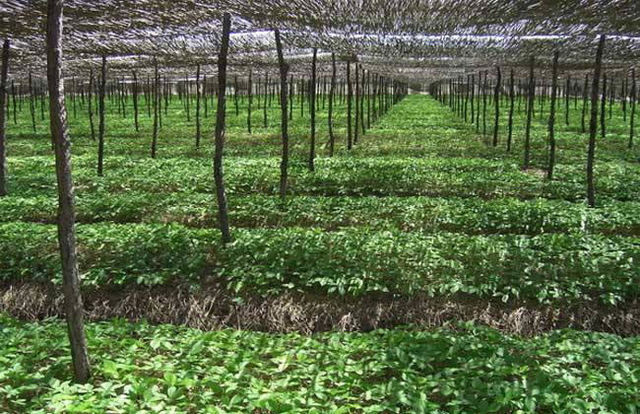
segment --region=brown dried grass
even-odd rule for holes
[[[606,332],[626,336],[640,335],[640,307],[636,302],[622,307],[605,307],[589,302],[579,306],[560,308],[530,304],[506,304],[466,297],[434,298],[422,294],[409,297],[395,297],[391,295],[373,295],[357,298],[314,296],[295,294],[267,297],[250,297],[236,303],[233,294],[218,286],[209,286],[194,292],[185,287],[138,288],[116,292],[103,290],[84,293],[86,319],[94,321],[119,318],[135,321],[145,320],[155,324],[163,323],[184,325],[204,330],[216,330],[226,328],[279,333],[294,332],[305,334],[328,331],[365,331],[411,324],[425,329],[453,325],[461,321],[472,321],[495,328],[505,333],[530,336],[562,328]],[[0,287],[0,311],[22,320],[34,321],[52,317],[63,317],[63,297],[60,287],[48,285],[24,283]]]

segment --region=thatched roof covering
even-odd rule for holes
[[[142,72],[150,69],[154,56],[159,60],[164,72],[171,76],[191,71],[196,63],[202,63],[204,73],[214,74],[219,43],[222,13],[229,12],[233,15],[229,61],[231,74],[246,74],[250,67],[255,75],[278,70],[272,28],[280,28],[286,49],[286,59],[291,62],[293,75],[309,74],[312,47],[320,50],[320,77],[331,70],[330,53],[334,51],[339,58],[354,55],[367,69],[401,79],[425,82],[490,69],[498,65],[515,67],[524,74],[529,56],[533,55],[542,63],[539,69],[546,69],[555,49],[560,51],[562,69],[576,71],[591,69],[598,34],[608,35],[605,53],[605,67],[623,76],[629,68],[640,61],[640,0],[520,0],[508,1],[486,0],[126,0],[66,0],[65,5],[65,63],[67,72],[84,73],[92,66],[97,67],[101,54],[109,55],[110,71],[129,73],[133,67]],[[45,0],[0,0],[0,38],[9,37],[13,44],[13,73],[44,73],[44,40]]]

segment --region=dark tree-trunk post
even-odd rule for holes
[[[147,108],[148,118],[151,118],[151,90],[150,77],[151,76],[147,75],[147,81],[145,95],[146,104]]]
[[[265,76],[264,96],[263,107],[263,127],[266,129],[268,126],[267,111],[268,97],[269,93],[268,88],[269,76],[268,71]]]
[[[167,80],[166,74],[164,77],[163,87],[164,103],[165,101],[164,110],[165,115],[167,115],[168,111],[169,103],[171,94],[171,90]]]
[[[625,122],[626,124],[627,118],[627,108],[628,86],[628,74],[623,83],[622,88],[621,95],[622,93],[621,99],[622,97],[621,102],[623,114],[623,122]]]
[[[358,143],[360,124],[359,126],[360,118],[359,109],[360,107],[359,102],[360,98],[360,94],[359,73],[360,71],[358,62],[355,65],[355,115],[354,136],[353,143],[354,145]]]
[[[50,108],[50,127],[55,143],[56,170],[58,193],[58,238],[62,264],[65,315],[68,329],[75,380],[80,383],[86,383],[91,376],[91,371],[84,327],[84,314],[77,260],[75,225],[74,189],[72,178],[70,143],[67,135],[66,114],[64,99],[64,89],[62,77],[62,18],[63,0],[48,0],[47,21],[47,72]]]
[[[218,209],[218,219],[223,243],[226,244],[232,242],[229,225],[228,210],[223,173],[223,155],[225,136],[226,94],[227,68],[227,56],[228,52],[231,22],[230,14],[225,13],[223,17],[223,28],[221,46],[218,58],[218,89],[215,134],[215,145],[213,169]]]
[[[33,88],[32,78],[32,74],[30,71],[28,77],[28,82],[29,104],[29,108],[32,122],[32,126],[33,132],[36,132],[35,109],[34,95]]]
[[[311,87],[310,92],[310,110],[311,126],[310,149],[308,164],[309,171],[315,171],[315,145],[316,125],[315,121],[316,109],[316,76],[317,54],[317,48],[313,48],[312,67]]]
[[[367,129],[371,129],[371,89],[370,70],[367,70],[367,79],[366,83],[367,87]]]
[[[514,96],[515,92],[514,87],[514,71],[515,70],[511,69],[510,74],[510,88],[509,95],[510,103],[508,121],[508,129],[507,148],[507,152],[510,152],[511,148],[512,138],[513,120],[514,108]]]
[[[487,83],[488,71],[485,71],[484,77],[483,88],[483,110],[482,114],[483,130],[483,136],[486,136],[487,130],[486,116],[487,112]]]
[[[138,99],[138,86],[137,75],[135,71],[134,70],[132,74],[133,76],[133,83],[132,87],[134,112],[134,121],[136,132],[139,132],[139,122]]]
[[[347,80],[346,78],[347,86],[347,149],[352,150],[352,94],[353,94],[352,90],[352,86],[350,76],[351,68],[351,64],[350,60],[347,60]]]
[[[568,127],[570,123],[569,121],[570,99],[570,91],[571,85],[570,80],[571,82],[571,76],[569,75],[568,74],[566,82],[565,95],[565,122]]]
[[[588,94],[589,76],[585,74],[585,81],[583,91],[583,96],[582,117],[581,125],[582,129],[582,133],[586,133],[586,127],[585,123],[586,113]]]
[[[366,127],[364,115],[364,110],[365,88],[365,70],[364,70],[361,65],[361,74],[360,103],[360,107],[359,112],[360,116],[360,120],[361,132],[363,136],[366,132]]]
[[[299,101],[301,106],[301,110],[300,115],[302,118],[304,115],[304,111],[305,91],[305,85],[304,76],[300,81]]]
[[[609,96],[609,119],[613,118],[612,117],[612,112],[613,106],[615,99],[615,86],[614,79],[611,79],[611,82]]]
[[[468,122],[468,109],[469,93],[470,75],[467,75],[466,80],[466,82],[464,86],[464,117],[465,123]]]
[[[280,198],[284,200],[286,195],[288,171],[289,145],[288,128],[288,116],[287,107],[288,103],[287,86],[287,78],[289,66],[284,59],[279,30],[275,28],[275,38],[277,50],[280,74],[281,114],[282,151],[280,186],[279,192]]]
[[[471,87],[470,85],[471,91],[470,103],[471,109],[471,123],[473,124],[475,121],[475,109],[474,105],[475,91],[475,75],[471,73]]]
[[[553,172],[555,161],[555,134],[554,136],[556,103],[558,83],[558,68],[559,52],[555,51],[553,59],[552,76],[550,111],[548,127],[549,135],[549,155],[547,175],[548,180],[553,180]],[[568,99],[566,99],[567,104],[566,108],[568,111]]]
[[[5,39],[3,43],[2,58],[2,66],[0,74],[0,197],[7,195],[6,176],[6,136],[5,136],[7,116],[5,112],[7,107],[7,85],[8,69],[10,46],[10,40]]]
[[[637,92],[636,77],[635,68],[632,68],[631,74],[632,78],[631,93],[630,97],[631,99],[630,103],[631,107],[630,122],[630,135],[628,147],[632,149],[634,137],[634,125],[636,109]]]
[[[98,139],[98,170],[97,172],[98,176],[103,176],[104,141],[105,125],[105,98],[106,76],[106,55],[102,55],[101,74],[99,89],[99,116]]]
[[[239,86],[238,81],[238,77],[236,74],[234,77],[234,100],[236,115],[236,117],[239,116],[239,109],[238,92]]]
[[[186,110],[187,122],[190,122],[190,102],[191,98],[190,93],[191,89],[190,87],[191,85],[187,74],[185,74],[185,100]]]
[[[605,35],[600,35],[599,43],[597,50],[591,94],[591,108],[590,131],[587,159],[587,196],[589,207],[595,207],[595,197],[594,174],[593,174],[595,158],[595,151],[597,130],[598,106],[598,98],[599,84],[602,62],[602,58],[605,41]]]
[[[204,108],[204,118],[207,119],[208,117],[208,109],[207,84],[208,86],[206,74],[204,74],[203,78],[203,82],[202,97]]]
[[[294,79],[293,75],[291,75],[289,81],[289,89],[288,87],[289,95],[288,103],[289,109],[289,120],[293,120],[293,116],[294,102],[295,101],[294,96]]]
[[[153,107],[154,111],[153,132],[151,148],[151,159],[156,157],[157,144],[158,128],[158,113],[159,93],[158,83],[159,81],[157,60],[154,56],[154,80],[153,99],[154,97]],[[188,103],[188,96],[187,101]]]
[[[602,78],[603,81],[602,86],[601,113],[600,121],[601,123],[601,134],[602,138],[606,138],[606,102],[607,96],[606,98],[607,90],[607,77],[606,73],[603,73]]]
[[[15,83],[13,79],[12,78],[12,83],[11,90],[12,94],[13,114],[14,125],[17,125],[17,107],[16,96]]]
[[[332,66],[332,72],[330,88],[329,96],[328,111],[328,129],[329,137],[330,153],[330,157],[333,157],[334,151],[335,141],[335,137],[333,131],[333,124],[332,120],[334,99],[335,95],[336,77],[336,68],[335,53],[332,52],[331,56]]]
[[[530,134],[534,102],[535,89],[534,70],[535,61],[534,56],[530,57],[529,78],[528,98],[527,111],[526,127],[525,134],[524,157],[524,163],[523,168],[528,169],[530,165]]]
[[[94,114],[94,110],[92,102],[92,97],[94,86],[94,79],[93,68],[90,69],[89,84],[89,88],[87,94],[87,106],[90,126],[91,136],[92,141],[95,141],[95,135]]]
[[[247,129],[249,134],[253,133],[252,132],[251,125],[252,108],[253,92],[252,75],[252,71],[251,67],[249,71],[248,84],[248,98],[247,121]]]
[[[201,136],[201,130],[200,113],[201,101],[200,78],[200,65],[198,62],[196,69],[196,149],[199,149]]]
[[[163,122],[162,118],[163,94],[164,93],[162,80],[158,77],[158,83],[157,90],[158,96],[158,119],[159,129],[162,129]]]
[[[499,117],[500,113],[500,109],[499,107],[500,101],[499,97],[501,84],[501,70],[498,65],[496,74],[497,76],[494,95],[495,117],[493,136],[493,146],[496,147],[498,143]]]

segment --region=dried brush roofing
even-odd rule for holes
[[[233,17],[229,60],[231,73],[246,74],[250,67],[255,74],[276,70],[277,63],[272,28],[280,28],[286,49],[286,59],[292,63],[293,74],[309,74],[312,47],[320,50],[319,73],[330,72],[331,51],[335,53],[340,61],[358,59],[364,68],[401,79],[424,82],[467,74],[499,65],[511,66],[524,73],[530,55],[534,55],[540,63],[539,70],[546,70],[555,50],[560,52],[562,69],[576,71],[591,68],[598,34],[608,35],[605,57],[606,70],[622,75],[640,59],[640,0],[518,0],[508,1],[486,0],[137,0],[66,0],[64,9],[65,23],[64,53],[66,70],[81,73],[98,64],[100,55],[109,55],[110,71],[148,70],[156,56],[167,75],[185,73],[197,63],[204,65],[205,72],[213,74],[219,44],[222,13],[229,12]],[[43,72],[44,40],[45,0],[0,0],[0,38],[11,38],[13,46],[13,73],[28,71]]]

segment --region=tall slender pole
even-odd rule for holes
[[[588,94],[589,76],[585,75],[585,80],[583,90],[583,97],[582,116],[581,125],[582,129],[582,133],[586,133],[586,129],[585,122],[587,104]]]
[[[572,76],[568,75],[566,80],[565,97],[565,122],[568,127],[570,123],[569,121],[570,101],[570,99],[571,77]]]
[[[535,91],[534,68],[535,60],[533,56],[530,57],[529,78],[528,98],[527,113],[525,136],[524,157],[524,163],[523,168],[528,169],[530,165],[530,133],[531,127],[534,102]]]
[[[634,125],[636,109],[637,92],[636,77],[635,68],[632,68],[631,77],[632,75],[631,97],[630,95],[631,100],[630,105],[631,103],[630,126],[630,135],[628,147],[632,149],[634,137]]]
[[[253,133],[252,132],[251,127],[251,121],[253,94],[252,74],[252,70],[251,67],[249,71],[248,84],[248,98],[247,121],[247,129],[249,134]]]
[[[94,80],[93,67],[90,70],[89,82],[89,86],[87,96],[87,106],[89,118],[91,137],[92,141],[95,141],[95,135],[94,114],[94,110],[92,100],[93,91],[94,87]]]
[[[28,83],[29,91],[28,89],[29,97],[29,108],[32,122],[32,126],[33,132],[36,132],[35,111],[35,107],[34,96],[32,80],[32,74],[33,73],[29,72],[28,79]]]
[[[606,110],[607,88],[607,74],[603,72],[602,77],[603,82],[602,84],[602,88],[601,111],[601,115],[600,119],[601,127],[601,134],[602,138],[606,138]]]
[[[591,97],[591,109],[590,132],[587,159],[587,196],[589,207],[595,207],[595,197],[594,174],[593,174],[595,159],[595,152],[598,117],[598,100],[599,84],[602,62],[602,58],[605,41],[605,35],[600,35],[600,37],[596,54],[596,59],[592,84]]]
[[[512,68],[510,71],[510,86],[509,95],[510,103],[508,121],[508,129],[507,148],[507,152],[510,152],[511,148],[512,138],[513,120],[514,108],[514,97],[515,93],[514,82],[514,71]]]
[[[77,261],[75,226],[74,189],[72,178],[70,142],[67,135],[62,70],[63,0],[48,0],[47,15],[47,73],[50,108],[50,128],[55,144],[56,172],[58,192],[58,238],[62,264],[65,315],[67,323],[75,380],[80,383],[86,383],[91,376],[91,370],[84,327],[84,312]]]
[[[223,243],[228,243],[232,242],[229,225],[228,210],[223,175],[223,155],[225,135],[226,97],[227,60],[231,23],[231,18],[229,13],[225,13],[223,17],[223,28],[221,44],[218,59],[218,89],[215,134],[215,139],[214,162],[213,168],[218,208],[218,219]]]
[[[486,136],[487,130],[486,118],[487,110],[487,90],[488,82],[487,84],[488,71],[485,71],[484,77],[483,88],[483,110],[482,114],[483,130],[483,135]]]
[[[549,162],[547,172],[547,179],[552,181],[555,161],[555,117],[558,82],[558,68],[559,52],[556,51],[553,58],[551,94],[550,111],[548,128],[549,134]],[[566,109],[569,109],[567,103]]]
[[[3,43],[2,58],[2,66],[0,74],[0,197],[7,195],[6,176],[6,137],[5,135],[7,116],[5,112],[7,107],[7,84],[10,44],[10,39],[5,39]]]
[[[332,64],[332,72],[329,97],[328,112],[328,128],[330,143],[330,157],[333,157],[334,152],[335,138],[333,131],[333,124],[332,120],[334,99],[335,95],[336,77],[336,68],[335,53],[332,52],[331,56]]]
[[[352,90],[352,86],[350,78],[351,64],[350,59],[347,62],[347,80],[346,78],[347,86],[347,149],[350,150],[352,149]]]
[[[310,171],[315,171],[315,145],[316,125],[315,121],[316,109],[316,77],[317,55],[317,48],[313,48],[312,68],[312,72],[310,94],[310,112],[311,126],[310,149],[308,165]]]
[[[99,147],[98,148],[98,170],[97,172],[98,176],[103,176],[104,141],[105,125],[105,98],[106,76],[106,55],[102,55],[101,75],[99,89],[99,117],[98,140]]]
[[[496,147],[498,143],[499,117],[500,113],[500,109],[499,107],[500,101],[499,97],[501,84],[501,70],[499,66],[497,68],[497,78],[495,88],[494,96],[495,116],[493,138],[493,146]]]
[[[132,74],[133,76],[133,83],[132,88],[133,95],[132,100],[133,98],[134,114],[134,121],[136,132],[139,132],[139,121],[138,98],[138,85],[137,74],[134,70]]]
[[[263,111],[263,127],[266,129],[268,126],[267,111],[268,98],[269,94],[268,88],[269,80],[269,76],[268,71],[265,76],[264,94]]]
[[[153,89],[154,104],[153,105],[154,111],[153,134],[151,148],[151,158],[155,158],[157,149],[158,125],[158,116],[159,90],[158,85],[159,81],[157,60],[154,56],[154,91]],[[188,103],[188,96],[187,101]]]
[[[199,149],[201,136],[201,130],[200,113],[201,101],[200,78],[200,65],[198,62],[196,70],[196,148]]]
[[[289,146],[288,127],[288,122],[287,101],[288,97],[287,92],[287,77],[289,69],[289,65],[285,62],[283,54],[282,45],[279,30],[275,28],[275,38],[277,50],[280,74],[280,80],[281,86],[280,90],[281,98],[281,122],[282,144],[282,155],[281,166],[280,187],[279,192],[280,198],[284,200],[286,195],[288,172]]]

